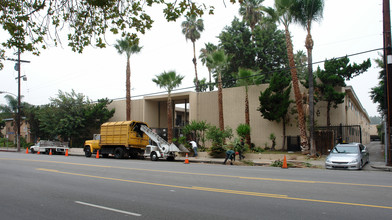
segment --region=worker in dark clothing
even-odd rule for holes
[[[244,140],[242,137],[239,143],[238,141],[235,148],[235,151],[237,151],[239,156],[239,160],[242,161],[240,160],[245,158],[245,156],[243,156],[243,153],[245,149],[245,145]]]
[[[233,164],[233,159],[235,162],[235,151],[234,151],[230,149],[226,151],[226,157],[223,163],[225,165],[228,159],[229,159],[232,161],[230,162],[232,166]]]

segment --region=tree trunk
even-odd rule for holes
[[[196,92],[199,92],[200,91],[198,78],[197,69],[197,63],[196,56],[195,47],[195,43],[193,40],[192,44],[193,42],[193,52],[194,56],[193,60],[195,72],[196,88]]]
[[[126,120],[129,121],[131,120],[131,88],[131,84],[130,80],[131,76],[130,63],[129,58],[127,59],[126,76]]]
[[[222,132],[224,129],[224,124],[223,107],[223,98],[222,85],[221,72],[219,72],[218,75],[218,100],[219,118],[219,127]]]
[[[167,116],[168,120],[167,124],[168,128],[168,142],[171,143],[172,141],[173,134],[172,129],[172,107],[171,102],[172,104],[171,96],[170,92],[168,95],[167,110],[167,114],[168,114]]]
[[[292,43],[290,33],[288,29],[288,26],[285,26],[285,35],[286,39],[287,51],[289,62],[290,70],[292,78],[293,87],[295,96],[295,100],[298,113],[298,122],[300,131],[301,145],[302,152],[305,152],[309,150],[308,142],[307,138],[306,131],[302,101],[302,96],[299,87],[298,79],[297,74],[297,70],[295,66],[294,56]]]
[[[250,123],[249,108],[248,91],[247,87],[246,87],[245,104],[245,122],[250,128]],[[251,147],[251,137],[249,133],[246,137],[246,140],[249,147]]]
[[[212,91],[213,91],[214,88],[211,82],[211,77],[212,73],[211,75],[211,70],[212,69],[208,68],[209,74],[209,90]]]
[[[310,147],[310,152],[312,156],[316,156],[316,148],[314,140],[314,91],[313,78],[312,57],[313,42],[312,37],[310,33],[310,24],[308,21],[308,29],[307,27],[308,34],[306,38],[305,45],[307,49],[308,57],[308,68],[309,94],[309,115],[310,133],[309,137]]]
[[[332,103],[328,102],[327,107],[327,130],[329,130],[331,124],[330,121],[330,114],[331,104]]]

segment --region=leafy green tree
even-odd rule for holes
[[[207,68],[209,73],[209,86],[208,86],[210,91],[213,91],[214,87],[214,86],[211,80],[212,70],[212,65],[209,61],[208,63],[208,56],[210,55],[218,49],[219,48],[215,45],[211,43],[206,43],[205,46],[205,48],[203,48],[200,50],[201,54],[199,55],[199,59],[201,59],[203,66],[204,64]]]
[[[223,129],[218,128],[215,126],[210,126],[207,131],[206,134],[206,138],[212,142],[212,146],[210,149],[210,155],[214,157],[222,155],[225,151],[224,147],[225,139],[230,138],[234,135],[232,135],[232,130],[230,127],[226,127],[228,128],[221,130]]]
[[[4,97],[6,100],[8,104],[7,105],[1,104],[0,107],[0,113],[3,119],[4,118],[13,118],[14,123],[13,124],[13,130],[15,134],[17,133],[18,127],[17,121],[18,121],[18,98],[10,95],[5,95]],[[20,113],[19,115],[21,119],[19,127],[22,123],[22,118],[25,117],[26,113],[25,115],[26,109],[30,108],[30,104],[23,102],[22,101],[19,109]],[[22,96],[21,99],[23,98]],[[18,151],[20,150],[19,148]],[[16,135],[15,136],[16,139]]]
[[[256,26],[254,31],[250,32],[244,22],[240,22],[236,17],[232,22],[231,26],[225,28],[219,36],[220,42],[220,47],[225,50],[226,54],[230,57],[230,61],[228,67],[222,71],[223,84],[224,88],[236,86],[236,80],[233,74],[238,72],[239,68],[251,69],[255,71],[260,71],[265,77],[265,82],[269,80],[274,70],[285,68],[288,66],[284,31],[278,30],[276,24],[268,23],[262,26]],[[251,39],[252,33],[254,37],[254,41]]]
[[[171,93],[173,89],[181,85],[182,80],[185,76],[177,75],[175,71],[171,71],[167,72],[166,71],[157,76],[152,81],[156,83],[160,88],[165,88],[168,92],[167,108],[168,128],[168,142],[170,143],[172,142],[173,134],[172,129],[173,131],[172,125],[173,127],[172,108],[172,104]]]
[[[374,60],[376,63],[377,67],[381,69],[379,73],[379,78],[378,76],[379,81],[378,86],[373,87],[370,92],[370,96],[373,102],[378,104],[378,112],[382,115],[384,115],[386,111],[387,107],[385,93],[386,95],[386,86],[385,88],[386,76],[384,67],[384,63],[382,54],[379,54],[380,57]]]
[[[320,100],[327,102],[327,124],[328,128],[331,125],[330,120],[330,111],[331,107],[337,108],[338,104],[344,103],[345,92],[340,92],[335,90],[336,87],[345,87],[346,85],[345,80],[349,80],[358,75],[361,74],[371,67],[371,63],[369,59],[360,64],[352,63],[354,64],[349,64],[350,60],[347,56],[345,57],[329,60],[324,61],[324,71],[319,68],[317,70],[317,76],[321,82],[318,86],[318,90],[320,91]]]
[[[38,114],[41,108],[41,106],[33,106],[33,105],[28,108],[27,108],[25,112],[26,116],[26,119],[29,125],[30,130],[30,134],[34,142],[36,142],[37,138],[40,137],[44,139],[46,139],[45,138],[39,127],[40,123],[39,119]]]
[[[0,25],[9,35],[6,41],[2,43],[3,48],[0,49],[0,57],[4,57],[4,48],[19,48],[21,52],[30,51],[35,54],[39,54],[41,49],[46,49],[46,43],[52,42],[57,46],[61,41],[59,33],[63,27],[68,27],[68,45],[75,51],[81,53],[86,46],[93,45],[97,47],[102,48],[106,46],[105,39],[105,34],[109,31],[113,34],[121,34],[122,37],[129,37],[132,39],[137,39],[139,34],[143,34],[152,27],[153,21],[146,8],[161,4],[166,6],[162,12],[167,21],[174,21],[184,14],[188,16],[195,15],[203,15],[207,9],[211,15],[215,8],[211,5],[207,5],[199,2],[184,0],[176,1],[176,3],[166,0],[87,0],[31,0],[17,1],[1,0],[0,5],[2,15],[0,18]]]
[[[245,104],[244,102],[245,108],[245,125],[246,123],[249,127],[250,125],[249,102],[248,95],[248,86],[258,84],[260,84],[264,77],[263,75],[258,75],[258,73],[253,71],[249,69],[246,69],[240,68],[237,75],[238,79],[237,85],[239,86],[243,86],[245,89]],[[251,140],[250,133],[246,138],[247,143],[250,147],[251,143]]]
[[[314,43],[312,38],[311,31],[311,26],[313,21],[319,21],[323,18],[324,0],[296,0],[291,10],[293,15],[294,20],[307,30],[307,34],[305,42],[305,47],[307,48],[308,60],[308,76],[309,90],[308,88],[309,96],[309,113],[310,135],[310,151],[313,156],[316,154],[316,149],[314,141],[314,98],[313,69],[312,52]]]
[[[290,90],[291,92],[290,78],[284,73],[275,73],[272,77],[268,88],[264,92],[260,92],[259,100],[260,104],[258,109],[261,113],[262,117],[270,121],[282,122],[282,129],[283,139],[282,148],[284,149],[285,145],[286,133],[286,124],[288,119],[287,115],[288,113],[289,107],[292,102],[290,99]]]
[[[251,33],[247,26],[246,26],[245,22],[241,22],[238,18],[234,18],[230,26],[226,26],[223,31],[219,34],[220,46],[228,56],[230,62],[228,62],[227,68],[222,69],[223,87],[228,88],[232,87],[236,85],[236,81],[233,73],[238,72],[239,67],[253,69],[257,66],[255,60],[256,54],[253,48],[253,43],[251,40]]]
[[[72,90],[72,92],[70,93],[60,91],[56,98],[51,98],[51,103],[40,107],[38,111],[39,127],[41,136],[39,137],[42,139],[57,139],[58,137],[65,141],[70,141],[72,146],[82,146],[85,139],[90,139],[92,135],[99,127],[103,123],[113,116],[115,110],[108,110],[107,107],[110,103],[110,101],[106,99],[100,99],[97,103],[93,103],[85,96]]]
[[[182,22],[181,26],[182,28],[182,32],[185,36],[185,38],[191,40],[191,41],[193,45],[193,53],[194,57],[192,61],[193,61],[195,71],[196,91],[199,92],[199,84],[197,70],[197,62],[196,55],[195,42],[200,38],[200,34],[204,29],[203,19],[196,19],[197,17],[196,15],[192,15],[190,16],[186,16],[186,21]]]
[[[115,46],[119,54],[125,54],[127,59],[126,70],[126,120],[129,121],[131,120],[131,79],[130,58],[133,53],[134,54],[139,53],[143,47],[139,47],[138,42],[139,41],[135,41],[128,37],[125,38],[120,40],[117,40],[117,44]]]

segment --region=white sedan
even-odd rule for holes
[[[325,166],[328,169],[338,168],[347,169],[362,169],[365,164],[369,162],[369,153],[366,147],[359,143],[343,143],[335,146],[332,150],[329,155],[326,159]]]

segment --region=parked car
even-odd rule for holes
[[[325,166],[328,169],[338,168],[349,169],[362,169],[365,164],[369,162],[369,153],[366,147],[359,143],[341,143],[343,144],[338,144],[331,150],[329,155],[326,159]]]

